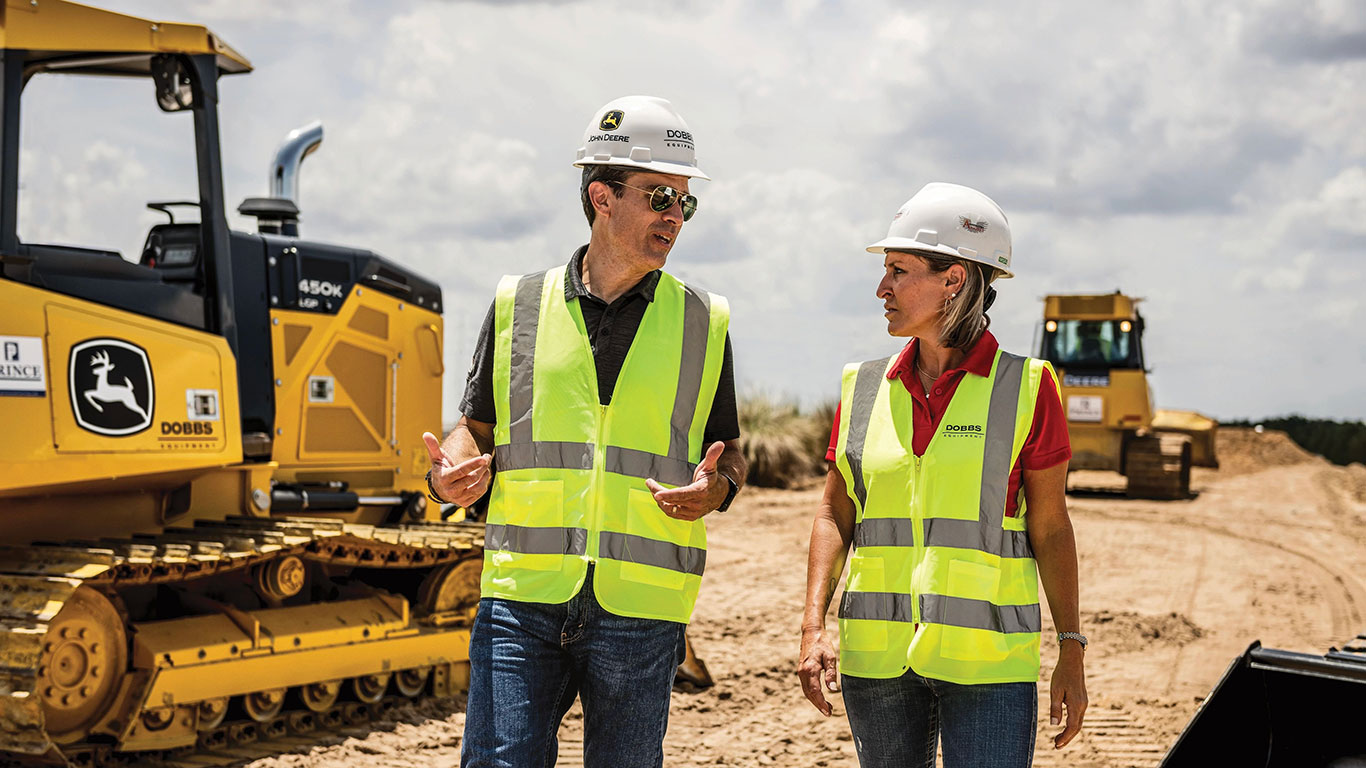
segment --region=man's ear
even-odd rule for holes
[[[599,215],[606,213],[610,216],[610,205],[609,200],[612,196],[607,184],[599,181],[595,181],[590,184],[589,190],[589,198],[596,213]]]

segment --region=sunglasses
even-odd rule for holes
[[[662,212],[667,210],[677,203],[681,203],[682,217],[685,222],[691,219],[697,209],[698,199],[693,195],[681,192],[669,186],[661,185],[648,189],[637,187],[620,182],[610,182],[618,185],[646,193],[649,197],[649,202],[653,211]]]

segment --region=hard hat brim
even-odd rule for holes
[[[888,251],[898,251],[917,252],[959,258],[989,267],[996,271],[998,279],[1006,279],[1013,278],[1014,274],[1009,268],[977,258],[970,258],[962,254],[955,249],[941,245],[931,246],[911,238],[901,237],[889,237],[867,246],[865,250],[870,253],[884,254]]]
[[[607,165],[629,167],[645,171],[672,175],[676,175],[710,181],[711,177],[695,166],[679,163],[672,163],[661,161],[652,161],[648,163],[635,162],[626,158],[613,158],[605,161],[590,159],[576,160],[573,165],[580,168],[592,165]]]

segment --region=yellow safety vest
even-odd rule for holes
[[[603,607],[619,615],[688,622],[698,593],[706,558],[706,531],[702,521],[688,522],[666,517],[644,483],[650,477],[668,488],[689,484],[703,449],[703,433],[720,376],[729,316],[727,301],[662,274],[616,382],[610,406],[600,406],[595,363],[578,302],[564,297],[565,266],[540,273],[502,278],[496,294],[494,372],[496,474],[490,499],[481,595],[528,602],[561,603],[576,595],[585,580],[588,563],[595,562],[594,593]]]
[[[913,398],[900,381],[886,378],[893,358],[845,366],[836,462],[856,508],[854,548],[840,611],[840,665],[845,674],[873,678],[900,677],[909,667],[921,676],[963,684],[1035,681],[1038,675],[1041,620],[1036,565],[1026,530],[1026,505],[1021,491],[1016,517],[1004,517],[1009,476],[1030,431],[1041,377],[1049,363],[999,352],[988,377],[965,373],[923,456],[913,455]]]

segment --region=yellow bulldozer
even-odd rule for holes
[[[1073,456],[1068,469],[1115,471],[1127,477],[1126,495],[1137,498],[1180,499],[1190,495],[1190,471],[1192,466],[1218,467],[1215,445],[1216,421],[1190,411],[1156,411],[1153,406],[1142,342],[1144,320],[1138,309],[1139,299],[1117,292],[1110,294],[1048,295],[1044,301],[1044,320],[1035,355],[1051,362],[1058,373],[1062,401],[1066,410]]]
[[[271,167],[271,196],[246,200],[238,210],[257,219],[258,232],[231,231],[227,224],[219,146],[218,80],[252,70],[248,60],[203,26],[145,20],[59,0],[0,3],[0,307],[0,604],[0,760],[18,754],[82,764],[126,761],[129,753],[224,747],[364,722],[405,699],[456,692],[468,683],[468,632],[478,597],[482,525],[444,521],[425,496],[427,459],[420,435],[441,425],[442,295],[436,284],[374,252],[301,239],[296,199],[298,164],[321,140],[320,125],[291,134]],[[55,75],[146,79],[148,106],[193,117],[198,198],[148,204],[169,219],[151,227],[135,261],[109,250],[19,240],[21,95],[33,79]]]

